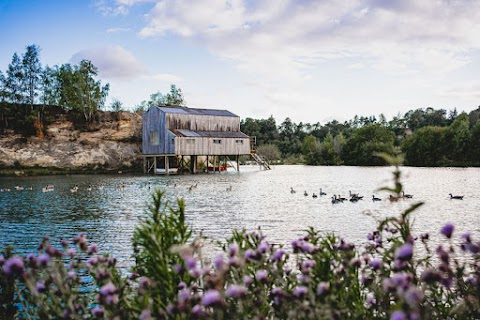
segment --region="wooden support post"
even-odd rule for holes
[[[157,158],[158,157],[154,156],[154,174],[158,173],[157,172]]]
[[[146,158],[147,157],[143,156],[143,172],[146,173]]]
[[[206,171],[208,174],[209,168],[208,170],[209,166],[209,157],[207,154],[206,159],[206,170],[208,171]]]
[[[240,169],[239,164],[239,155],[236,155],[237,170],[238,173]]]
[[[165,174],[168,175],[169,175],[169,156],[166,155],[165,158]]]

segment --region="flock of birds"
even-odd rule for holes
[[[349,197],[347,198],[340,195],[334,194],[331,198],[331,203],[340,203],[345,201],[356,202],[360,200],[363,200],[364,196],[359,195],[358,193],[353,193],[349,190]],[[413,194],[406,194],[403,190],[401,195],[397,196],[390,195],[388,199],[393,202],[402,199],[409,199],[413,198]],[[322,197],[328,195],[320,187],[318,194],[314,192],[310,195],[314,198]],[[54,185],[50,184],[42,188],[42,192],[53,192],[55,189]],[[27,187],[17,185],[13,188],[17,191],[29,190],[30,191],[34,189],[31,186]],[[454,195],[451,193],[449,193],[450,199],[463,200],[464,196]],[[190,192],[194,189],[198,187],[198,182],[194,183],[187,188]],[[79,190],[79,186],[75,184],[70,190],[71,193],[75,193]],[[116,187],[117,191],[121,191],[125,188],[125,184],[121,183]],[[372,202],[381,201],[382,199],[372,194]],[[1,188],[0,192],[9,192],[12,190],[9,188]],[[94,188],[90,184],[85,190],[90,191]],[[232,187],[230,184],[226,189],[226,191],[232,191]],[[292,186],[290,190],[292,194],[297,193]],[[308,198],[309,193],[306,191],[304,191],[304,196]],[[96,187],[100,190],[103,190],[104,186],[102,185]],[[149,181],[147,184],[148,189],[152,188]],[[178,185],[174,184],[174,189]]]
[[[333,204],[340,203],[345,201],[356,202],[360,200],[363,200],[364,196],[362,196],[357,193],[353,193],[349,190],[349,197],[347,198],[340,195],[335,194],[331,197],[331,201]],[[389,201],[393,202],[397,201],[401,199],[409,199],[413,198],[413,194],[407,194],[403,191],[399,196],[390,195],[388,199]],[[319,193],[312,192],[312,198],[317,198],[320,196],[325,196],[327,195],[320,187]],[[464,196],[459,196],[455,195],[455,196],[449,193],[450,199],[463,200]],[[372,194],[372,201],[376,202],[383,200]],[[291,194],[297,193],[292,186],[290,190]],[[304,191],[304,196],[308,198],[309,194],[307,191]]]

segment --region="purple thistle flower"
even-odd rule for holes
[[[447,223],[442,227],[440,232],[446,237],[450,239],[454,230],[454,225],[450,223]]]
[[[413,254],[413,248],[412,244],[408,243],[407,243],[402,246],[396,249],[395,254],[395,258],[400,260],[402,261],[406,261],[411,259]]]
[[[370,305],[371,305],[375,304],[376,300],[375,301],[375,297],[372,293],[368,293],[366,299],[366,303]]]
[[[284,250],[280,248],[281,249],[276,250],[272,256],[270,258],[271,262],[280,261],[285,254],[285,252]]]
[[[349,261],[349,266],[356,267],[354,268],[359,268],[361,265],[361,260],[357,257],[353,258]]]
[[[191,310],[192,316],[194,316],[195,318],[199,318],[203,313],[202,307],[201,306],[197,304],[198,305],[193,306],[192,311]]]
[[[246,275],[244,276],[243,277],[243,281],[246,286],[249,286],[253,284],[253,280],[250,276]]]
[[[307,260],[304,260],[302,263],[302,269],[310,269],[315,267],[316,266],[316,262],[314,260],[310,260],[311,259]]]
[[[308,242],[304,242],[301,246],[301,250],[304,252],[306,252],[310,253],[314,251],[314,245]]]
[[[50,255],[46,254],[43,254],[38,257],[38,261],[39,265],[43,266],[47,266],[50,260]]]
[[[225,293],[227,297],[236,298],[242,297],[243,296],[247,293],[247,289],[243,286],[232,284],[226,289]]]
[[[405,294],[405,300],[409,305],[409,306],[413,308],[423,301],[424,297],[424,296],[423,292],[416,288],[409,288]]]
[[[233,243],[228,246],[228,248],[229,256],[232,257],[238,255],[239,251],[239,249],[238,244],[234,243]]]
[[[228,264],[233,267],[237,267],[240,266],[241,262],[241,261],[237,256],[233,256],[228,259]]]
[[[184,259],[185,265],[186,266],[188,270],[192,270],[192,269],[196,268],[198,261],[198,259],[194,257],[189,256]]]
[[[111,295],[115,293],[117,289],[113,283],[109,282],[100,289],[100,294],[103,296]]]
[[[272,289],[271,292],[273,295],[278,296],[284,295],[284,293],[283,289],[279,287],[276,287]]]
[[[373,259],[369,262],[369,264],[374,270],[380,269],[383,265],[383,261],[382,260],[378,258],[375,258]]]
[[[467,242],[467,243],[471,243],[472,239],[471,241],[471,233],[467,232],[465,234],[464,232],[461,236],[461,239]]]
[[[260,243],[258,247],[258,251],[263,254],[266,253],[269,249],[269,244],[266,242],[264,241]]]
[[[199,268],[194,268],[188,271],[189,275],[193,277],[194,278],[200,278],[198,277],[202,276],[202,270]]]
[[[205,292],[202,298],[202,301],[203,305],[208,306],[217,305],[222,303],[222,298],[219,292],[216,290],[215,290],[212,289]]]
[[[178,274],[182,271],[182,266],[178,264],[175,264],[173,267],[174,272]]]
[[[217,270],[222,271],[226,269],[226,266],[223,254],[219,254],[215,257],[214,261],[214,265]]]
[[[76,279],[76,273],[74,271],[70,271],[67,273],[67,277],[71,279]]]
[[[256,279],[261,282],[266,282],[268,279],[268,274],[266,270],[260,269],[262,270],[258,270],[255,275]]]
[[[391,278],[395,286],[400,287],[407,288],[412,278],[412,275],[409,273],[398,273],[394,275]]]
[[[191,293],[190,289],[185,288],[185,289],[180,290],[178,294],[178,298],[179,302],[183,303],[184,302],[188,301],[191,295]]]
[[[141,320],[151,320],[154,318],[152,318],[150,310],[146,309],[144,309],[140,315],[139,318]]]
[[[14,256],[9,259],[4,263],[3,270],[5,274],[5,275],[9,276],[13,274],[20,274],[24,271],[25,267],[22,258],[18,257],[19,256]]]
[[[42,293],[46,291],[46,287],[44,283],[40,281],[36,283],[36,289],[37,293]]]
[[[303,240],[299,239],[295,240],[294,239],[291,243],[292,249],[296,250],[296,249],[300,248],[301,244],[302,246]]]
[[[330,289],[330,284],[327,282],[323,282],[323,281],[319,283],[317,287],[317,295],[321,296],[327,293]]]
[[[98,249],[98,246],[94,243],[90,245],[88,249],[88,252],[86,253],[91,254],[97,253]]]
[[[440,276],[435,270],[431,269],[426,269],[423,273],[421,277],[421,279],[427,283],[432,283],[440,280]]]
[[[183,289],[187,288],[187,284],[185,282],[181,281],[177,286],[177,288],[181,290],[182,289]]]
[[[72,248],[71,248],[67,250],[67,254],[72,257],[75,256],[76,252],[76,250]]]
[[[68,309],[64,309],[63,312],[63,318],[65,319],[69,319],[70,317],[70,311]]]
[[[100,306],[96,306],[92,309],[91,313],[92,311],[93,316],[98,317],[103,317],[104,313],[104,309]]]
[[[407,318],[404,312],[399,310],[398,310],[394,312],[391,316],[390,320],[406,320]]]
[[[249,250],[246,250],[245,255],[244,253],[245,259],[252,261],[257,259],[256,258],[257,253],[253,250],[251,249],[247,249]]]
[[[298,286],[297,288],[296,286],[293,292],[293,295],[297,297],[299,297],[304,296],[307,292],[308,291],[307,287],[303,286]]]

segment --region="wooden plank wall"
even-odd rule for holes
[[[179,155],[237,155],[250,154],[250,138],[222,138],[200,137],[193,138],[181,137],[176,137],[176,154]],[[213,140],[221,140],[220,144],[213,143]],[[243,141],[243,143],[236,143],[237,140]],[[189,142],[190,138],[194,140],[193,142]]]
[[[165,113],[155,107],[153,107],[143,113],[142,119],[143,123],[142,128],[142,150],[143,154],[174,154],[175,150],[174,141],[174,135],[166,129],[165,123]],[[159,132],[159,145],[150,145],[150,132],[152,131]]]
[[[195,131],[221,131],[240,132],[240,117],[204,115],[184,114],[167,113],[166,116],[167,129],[183,129]]]

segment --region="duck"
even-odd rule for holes
[[[304,196],[308,196],[308,194],[305,190],[304,192]]]
[[[313,198],[317,198],[318,197],[314,192],[312,195]]]
[[[405,194],[405,193],[403,190],[402,193],[403,198],[413,198],[413,195],[411,194]]]
[[[320,188],[319,196],[320,195],[321,196],[326,195],[326,193],[322,191],[322,188]]]
[[[335,204],[340,202],[340,200],[335,196],[337,195],[335,195],[331,197],[332,201],[331,199],[332,204]]]
[[[464,196],[453,196],[450,192],[449,196],[450,194],[450,199],[454,199],[463,200]]]
[[[380,201],[382,200],[374,195],[372,195],[372,201]]]
[[[346,200],[347,199],[341,196],[339,194],[337,199],[342,202]]]
[[[293,188],[292,186],[290,191],[292,195],[293,194],[297,192],[293,189]]]

